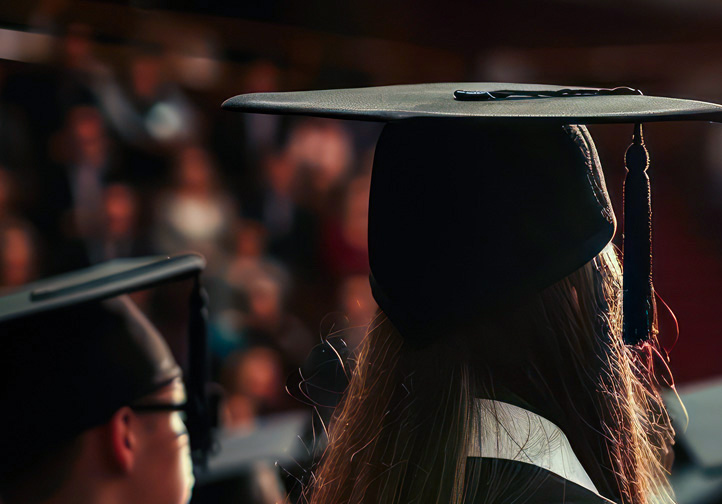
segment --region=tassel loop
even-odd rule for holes
[[[641,172],[646,172],[649,166],[649,157],[648,152],[644,143],[642,125],[636,123],[634,131],[632,144],[628,148],[625,154],[625,166],[630,173],[637,174]]]

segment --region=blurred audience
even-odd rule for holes
[[[226,427],[251,429],[267,415],[305,406],[283,390],[286,378],[299,368],[315,343],[325,315],[342,309],[351,327],[343,336],[355,348],[376,308],[369,291],[366,237],[369,159],[356,160],[355,141],[366,146],[374,132],[365,127],[356,131],[339,122],[327,120],[287,121],[276,116],[218,113],[196,103],[211,100],[220,76],[218,39],[201,27],[186,38],[180,31],[169,37],[180,45],[167,51],[161,36],[111,48],[105,40],[101,47],[92,26],[63,15],[68,1],[43,1],[33,15],[32,25],[53,35],[58,44],[46,48],[47,65],[28,65],[0,62],[0,292],[10,291],[39,277],[113,259],[197,251],[209,260],[204,282],[210,296],[209,325],[214,374],[227,392],[221,416]],[[173,308],[186,299],[188,284],[159,296],[146,292],[136,294],[137,299],[169,336],[171,346],[182,358],[187,352],[182,335],[187,321]],[[269,92],[281,90],[289,72],[268,59],[250,59],[239,84],[238,92]],[[274,502],[279,491],[277,474],[273,480],[254,502]],[[271,466],[256,470],[274,475],[278,470]]]

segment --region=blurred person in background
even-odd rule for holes
[[[301,320],[288,310],[288,306],[290,286],[287,278],[281,276],[282,272],[275,268],[266,266],[253,273],[244,281],[247,294],[248,310],[246,320],[245,338],[251,346],[257,345],[268,346],[276,350],[282,358],[283,370],[286,377],[298,368],[314,344],[313,337]]]
[[[338,206],[345,183],[352,167],[352,161],[354,157],[353,146],[349,132],[340,122],[333,120],[308,119],[297,123],[290,133],[287,148],[291,160],[298,167],[300,180],[298,196],[298,201],[321,218],[338,211]]]
[[[133,57],[129,66],[129,87],[127,91],[120,89],[108,89],[109,93],[116,93],[106,97],[106,105],[112,125],[125,141],[140,148],[173,147],[194,139],[195,113],[191,104],[168,75],[168,70],[162,49],[157,48],[149,48],[138,51]]]
[[[152,251],[148,239],[142,233],[139,223],[140,203],[138,194],[131,186],[120,182],[112,182],[103,189],[102,196],[102,212],[99,217],[100,224],[94,232],[85,239],[91,263],[96,263],[116,258],[152,255]]]
[[[109,177],[118,172],[117,159],[113,153],[102,115],[96,107],[88,105],[79,105],[69,110],[63,130],[55,136],[52,148],[57,163],[49,166],[39,181],[39,195],[33,209],[33,218],[47,243],[53,250],[51,272],[58,272],[87,265],[89,260],[84,241],[98,233],[102,224],[103,206],[103,193]]]
[[[264,184],[258,198],[248,204],[249,213],[262,222],[269,233],[268,254],[288,266],[304,296],[297,296],[291,299],[293,308],[307,323],[315,325],[331,310],[335,309],[335,287],[324,266],[321,233],[324,223],[329,219],[334,221],[342,210],[345,185],[351,165],[352,151],[349,133],[335,121],[301,121],[293,124],[283,149],[277,152],[273,151],[264,156],[262,165]]]
[[[0,60],[0,164],[9,167],[24,167],[29,168],[33,166],[33,153],[31,148],[31,140],[29,136],[29,126],[26,118],[18,104],[7,98],[5,86],[7,74],[6,62]]]
[[[235,250],[235,255],[233,260],[229,263],[228,276],[231,278],[242,278],[246,276],[246,271],[251,271],[258,267],[263,260],[267,247],[267,229],[259,222],[248,219],[244,219],[239,225],[236,233]]]
[[[282,132],[282,121],[279,117],[259,114],[249,114],[245,116],[226,114],[217,109],[217,115],[212,119],[210,143],[219,160],[225,176],[234,192],[244,200],[254,200],[259,198],[259,192],[264,190],[264,157],[280,148]],[[249,92],[271,92],[280,90],[281,71],[278,66],[270,60],[261,59],[249,63],[243,74],[241,86]]]
[[[233,353],[225,360],[221,376],[221,383],[226,394],[223,415],[224,425],[230,428],[240,428],[252,429],[258,418],[282,410],[287,403],[283,388],[284,380],[281,361],[278,352],[268,347],[257,346],[242,352]]]
[[[110,142],[100,110],[91,106],[78,106],[70,110],[67,117],[66,134],[61,140],[68,142],[62,147],[68,149],[64,154],[60,175],[66,180],[64,189],[68,190],[66,203],[70,208],[71,215],[64,217],[67,222],[59,224],[67,236],[78,235],[85,238],[96,232],[100,225],[100,217],[103,212],[103,192],[107,177],[111,172],[112,159],[110,151]],[[58,191],[56,187],[51,189]]]
[[[39,272],[39,249],[37,245],[38,240],[36,233],[30,224],[21,220],[10,218],[5,218],[0,223],[0,293],[4,293],[37,279]]]
[[[227,272],[225,276],[229,283],[237,289],[247,293],[253,283],[257,278],[267,276],[276,279],[280,285],[284,286],[284,290],[289,290],[292,280],[286,268],[280,263],[267,255],[267,232],[261,223],[247,219],[240,223],[236,236],[235,256],[229,261]]]
[[[342,313],[348,317],[348,329],[343,332],[342,336],[350,351],[354,351],[361,343],[366,335],[368,327],[375,315],[378,307],[373,297],[368,278],[368,274],[353,274],[345,277],[341,282],[338,294],[338,304]]]
[[[79,22],[71,22],[65,26],[63,36],[61,41],[59,59],[60,66],[59,75],[59,103],[61,110],[66,111],[79,104],[99,105],[98,100],[98,94],[99,88],[111,75],[110,69],[95,57],[93,28],[87,24]]]
[[[21,215],[18,203],[19,195],[15,177],[13,173],[0,166],[0,289],[4,291],[12,289],[36,279],[43,270],[40,258],[39,236],[37,231],[31,223]]]
[[[265,154],[261,165],[263,182],[256,198],[249,202],[246,208],[247,214],[262,223],[267,233],[268,254],[286,265],[294,275],[304,280],[311,279],[315,275],[318,261],[318,222],[315,216],[297,203],[297,192],[299,168],[286,150],[279,152],[273,151]]]
[[[114,131],[122,140],[128,152],[130,175],[132,181],[143,186],[152,186],[162,181],[166,175],[168,157],[179,147],[197,140],[196,127],[199,121],[194,107],[168,73],[168,67],[164,53],[158,48],[148,47],[137,51],[129,63],[127,88],[109,79],[102,88],[101,97],[102,107]]]
[[[156,218],[152,232],[155,248],[161,253],[172,253],[189,250],[195,250],[203,254],[208,260],[210,275],[221,269],[224,263],[226,251],[231,243],[231,237],[238,209],[236,202],[223,188],[210,153],[198,145],[188,145],[180,149],[175,159],[172,184],[164,191],[159,194],[156,203]]]
[[[334,278],[338,278],[355,273],[367,273],[369,264],[367,239],[368,227],[368,214],[370,183],[370,176],[362,175],[353,179],[348,183],[344,196],[340,218],[331,214],[327,219],[324,226],[321,250],[324,258],[324,264]]]
[[[226,393],[221,413],[222,424],[232,433],[252,438],[254,430],[262,425],[265,417],[283,410],[287,397],[283,389],[283,378],[280,358],[276,351],[266,347],[254,347],[246,351],[234,353],[225,361],[220,381]],[[221,504],[241,502],[252,504],[276,504],[286,502],[286,491],[278,470],[273,460],[262,459],[256,460],[239,475],[225,481],[219,494],[212,495],[207,501]]]
[[[291,283],[289,274],[284,266],[266,255],[267,232],[261,223],[248,219],[243,219],[236,225],[235,238],[235,248],[223,270],[206,280],[209,294],[214,301],[209,313],[212,350],[215,358],[221,360],[225,359],[230,353],[248,348],[249,343],[246,335],[249,312],[250,288],[256,277],[268,275],[277,279],[283,286]]]
[[[296,204],[313,218],[317,230],[308,244],[313,246],[312,262],[308,265],[312,274],[304,278],[304,290],[313,294],[298,300],[298,312],[306,315],[305,319],[314,325],[336,307],[335,301],[338,277],[334,275],[337,265],[328,268],[324,260],[331,256],[339,257],[335,250],[331,252],[323,234],[329,234],[328,228],[338,229],[339,216],[344,214],[346,199],[346,189],[353,166],[354,154],[350,133],[339,121],[313,119],[296,122],[291,130],[285,149],[290,163],[294,164],[297,178],[294,191]],[[351,253],[343,257],[350,260]]]

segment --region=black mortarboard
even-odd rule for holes
[[[190,355],[187,401],[182,407],[187,413],[192,448],[201,458],[210,445],[209,423],[205,390],[206,363],[203,304],[197,277],[205,266],[204,258],[194,253],[170,258],[156,257],[116,260],[89,268],[32,283],[13,293],[0,298],[0,439],[3,454],[0,464],[0,478],[4,478],[46,451],[71,439],[85,430],[104,423],[122,406],[133,406],[134,402],[179,378],[182,372],[164,339],[126,294],[167,282],[196,277],[191,303]]]
[[[563,278],[593,258],[611,241],[616,226],[594,144],[583,125],[594,123],[634,123],[633,142],[626,154],[624,276],[624,338],[634,344],[649,337],[654,299],[651,278],[651,211],[647,173],[648,160],[641,129],[642,122],[681,120],[722,121],[722,106],[698,101],[648,96],[629,88],[601,89],[502,83],[443,83],[353,89],[240,95],[225,101],[223,108],[248,112],[286,114],[387,122],[375,152],[369,215],[369,254],[374,298],[405,337],[425,339],[443,328],[470,321],[476,312],[539,290]]]

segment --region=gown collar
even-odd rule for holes
[[[475,399],[471,436],[468,453],[468,457],[504,459],[538,466],[580,486],[593,493],[604,501],[611,502],[600,494],[575,454],[566,436],[560,428],[550,421],[533,412],[505,402],[487,399]]]

